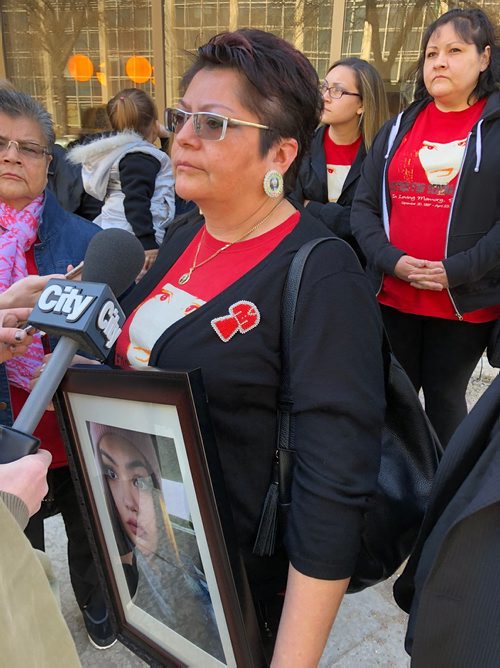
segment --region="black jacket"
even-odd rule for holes
[[[380,311],[364,273],[346,243],[320,245],[308,260],[301,283],[292,347],[292,369],[293,419],[297,455],[292,492],[292,502],[286,540],[289,558],[298,570],[312,577],[338,580],[352,574],[359,549],[363,515],[375,486],[380,462],[380,434],[385,408]],[[183,370],[201,367],[223,471],[239,540],[253,585],[278,577],[284,585],[288,566],[271,558],[251,556],[261,511],[270,480],[276,442],[278,388],[280,381],[280,306],[287,270],[297,249],[310,239],[325,236],[324,226],[305,212],[298,224],[266,258],[211,300],[167,328],[151,350],[150,365],[164,369]],[[192,212],[169,228],[156,262],[122,305],[127,314],[131,313],[150,293],[193,238],[204,219]],[[227,315],[231,306],[243,300],[254,303],[261,314],[258,326],[223,343],[211,324],[214,318]]]
[[[360,176],[362,163],[366,156],[366,150],[362,140],[354,162],[349,170],[340,195],[337,202],[328,202],[328,196],[326,162],[324,147],[324,135],[329,126],[322,126],[317,129],[312,142],[310,151],[305,157],[300,168],[295,189],[290,199],[302,204],[308,199],[307,211],[321,221],[335,234],[346,241],[353,247],[363,264],[364,260],[358,244],[352,234],[350,222],[351,205],[354,197]]]
[[[415,549],[402,575],[395,584],[394,591],[397,603],[410,614],[405,646],[412,657],[412,668],[438,667],[443,668],[497,668],[500,664],[500,378],[497,377],[456,431],[446,449],[435,479],[429,505]]]
[[[489,97],[481,118],[469,135],[464,160],[450,211],[446,248],[443,260],[450,286],[449,293],[458,314],[500,303],[500,208],[499,185],[500,161],[500,93],[496,92]],[[383,214],[383,192],[387,200],[390,215],[390,198],[386,177],[388,166],[403,138],[412,126],[418,113],[432,100],[428,98],[414,103],[395,120],[386,123],[377,136],[364,162],[351,214],[352,230],[367,259],[368,269],[376,289],[380,289],[383,273],[394,275],[394,267],[405,251],[391,244],[384,229]]]

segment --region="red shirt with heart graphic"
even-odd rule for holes
[[[279,226],[257,237],[236,243],[221,252],[225,243],[214,238],[202,227],[182,254],[148,296],[128,318],[117,342],[115,360],[118,366],[140,368],[148,365],[151,351],[157,340],[167,328],[220,293],[267,257],[298,223],[300,215],[297,211]],[[260,316],[257,306],[246,301],[243,294],[242,299],[231,306],[229,313],[223,313],[211,323],[215,333],[224,343],[238,333],[245,333],[258,325]],[[200,239],[201,243],[196,262],[197,266],[186,283],[180,286],[179,278],[189,272],[194,263]],[[218,251],[220,252],[204,264],[200,264]]]

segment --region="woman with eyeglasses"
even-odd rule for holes
[[[143,272],[147,271],[155,260],[167,226],[173,220],[175,213],[175,196],[172,169],[169,156],[153,144],[164,130],[159,123],[157,108],[153,100],[145,91],[133,87],[119,91],[107,104],[106,109],[113,132],[100,135],[72,148],[67,155],[72,163],[82,165],[83,186],[87,194],[104,203],[94,222],[104,229],[111,228],[122,228],[136,235],[144,248],[146,258]]]
[[[155,265],[122,304],[128,317],[117,343],[114,361],[123,368],[201,369],[239,545],[243,555],[267,653],[275,668],[316,666],[357,560],[365,510],[374,490],[380,462],[380,435],[385,406],[381,322],[377,305],[364,274],[350,248],[340,241],[323,244],[311,254],[303,275],[293,337],[292,366],[293,422],[297,452],[290,515],[285,538],[268,557],[254,547],[275,457],[278,399],[281,376],[280,339],[282,294],[288,269],[297,250],[306,242],[329,233],[322,224],[304,211],[299,212],[287,199],[318,122],[322,106],[317,75],[306,57],[284,40],[259,30],[245,29],[217,35],[200,48],[181,82],[182,96],[176,108],[167,110],[166,123],[173,136],[172,159],[179,196],[196,202],[198,209],[170,225]]]
[[[394,352],[418,391],[423,390],[426,411],[444,447],[467,413],[465,393],[469,380],[489,341],[500,314],[500,204],[498,174],[500,170],[500,51],[496,41],[494,28],[484,11],[477,9],[453,9],[440,17],[428,27],[424,36],[416,76],[416,101],[395,119],[386,124],[377,137],[365,161],[351,216],[353,232],[367,259],[369,274],[377,291],[385,324]]]
[[[359,179],[362,164],[377,132],[389,116],[388,105],[383,82],[376,69],[366,61],[352,56],[333,63],[320,87],[323,100],[323,109],[320,126],[315,132],[310,151],[302,162],[293,196],[299,202],[307,207],[309,213],[320,219],[335,234],[350,243],[364,264],[364,258],[352,234],[350,223],[351,206]]]
[[[31,97],[15,90],[0,88],[0,292],[5,292],[13,284],[29,275],[65,274],[69,265],[77,265],[82,261],[91,238],[99,231],[99,227],[62,209],[47,186],[47,177],[55,136],[52,121],[47,111]],[[102,594],[99,589],[91,550],[81,516],[80,506],[70,474],[65,449],[55,413],[46,411],[34,433],[41,441],[42,447],[52,452],[52,462],[48,477],[50,502],[43,502],[41,510],[30,519],[26,533],[34,547],[44,550],[44,518],[60,511],[64,520],[68,537],[68,565],[75,595],[95,643],[105,647],[115,641]],[[0,367],[0,423],[11,427],[28,397],[33,376],[43,363],[44,357],[56,343],[36,333],[30,346],[24,355],[8,361]]]

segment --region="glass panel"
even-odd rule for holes
[[[0,9],[6,75],[17,88],[33,95],[47,107],[54,119],[58,136],[66,140],[78,135],[83,126],[87,131],[102,129],[106,118],[102,111],[103,105],[117,92],[124,87],[139,86],[154,95],[153,56],[151,42],[151,0],[55,0],[49,4],[38,0],[3,0]],[[134,57],[144,59],[137,62],[129,60]]]
[[[153,30],[157,44],[163,44],[166,76],[165,99],[157,100],[159,106],[176,103],[180,76],[189,63],[186,53],[194,50],[214,33],[242,26],[250,26],[271,31],[292,42],[307,55],[322,78],[337,55],[363,57],[375,65],[385,80],[393,111],[408,103],[414,91],[408,82],[409,72],[417,59],[423,31],[432,20],[452,6],[470,4],[466,2],[443,2],[439,0],[309,0],[54,0],[50,3],[37,0],[4,0],[0,5],[0,16],[4,50],[3,63],[7,76],[16,86],[38,98],[53,114],[59,136],[75,136],[87,122],[102,122],[102,107],[119,89],[135,85],[155,94],[153,39]],[[164,25],[152,25],[152,2],[161,4],[165,16]],[[500,0],[480,0],[476,3],[498,16]],[[337,18],[344,9],[343,31]]]
[[[180,77],[189,62],[183,53],[195,50],[203,40],[220,31],[246,26],[268,30],[292,42],[306,54],[316,68],[325,70],[330,62],[331,32],[333,5],[333,0],[203,0],[195,2],[191,0],[165,0],[165,39],[167,71],[170,75],[167,82],[167,104],[174,104],[178,98],[178,88]]]
[[[385,81],[392,113],[408,105],[413,98],[412,71],[418,58],[423,34],[427,26],[444,12],[455,7],[464,7],[473,4],[468,2],[444,2],[436,0],[417,0],[413,3],[402,0],[345,0],[344,29],[342,44],[342,57],[355,56],[366,59],[375,66]],[[498,15],[500,4],[498,0],[480,0],[474,4],[487,10],[493,18]]]

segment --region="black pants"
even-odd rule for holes
[[[466,391],[469,380],[479,360],[487,345],[494,322],[477,324],[409,314],[381,305],[384,323],[394,354],[406,371],[417,391],[423,390],[425,401],[425,410],[439,437],[443,446],[446,446],[452,434],[467,414]]]
[[[78,605],[81,609],[91,602],[94,603],[96,599],[100,599],[104,602],[90,546],[85,529],[78,499],[70,474],[69,467],[64,467],[49,470],[48,476],[49,492],[40,509],[30,520],[26,528],[25,532],[33,547],[41,550],[45,550],[44,529],[44,519],[59,512],[61,513],[65,525],[68,541],[68,560],[70,576],[72,585]]]

